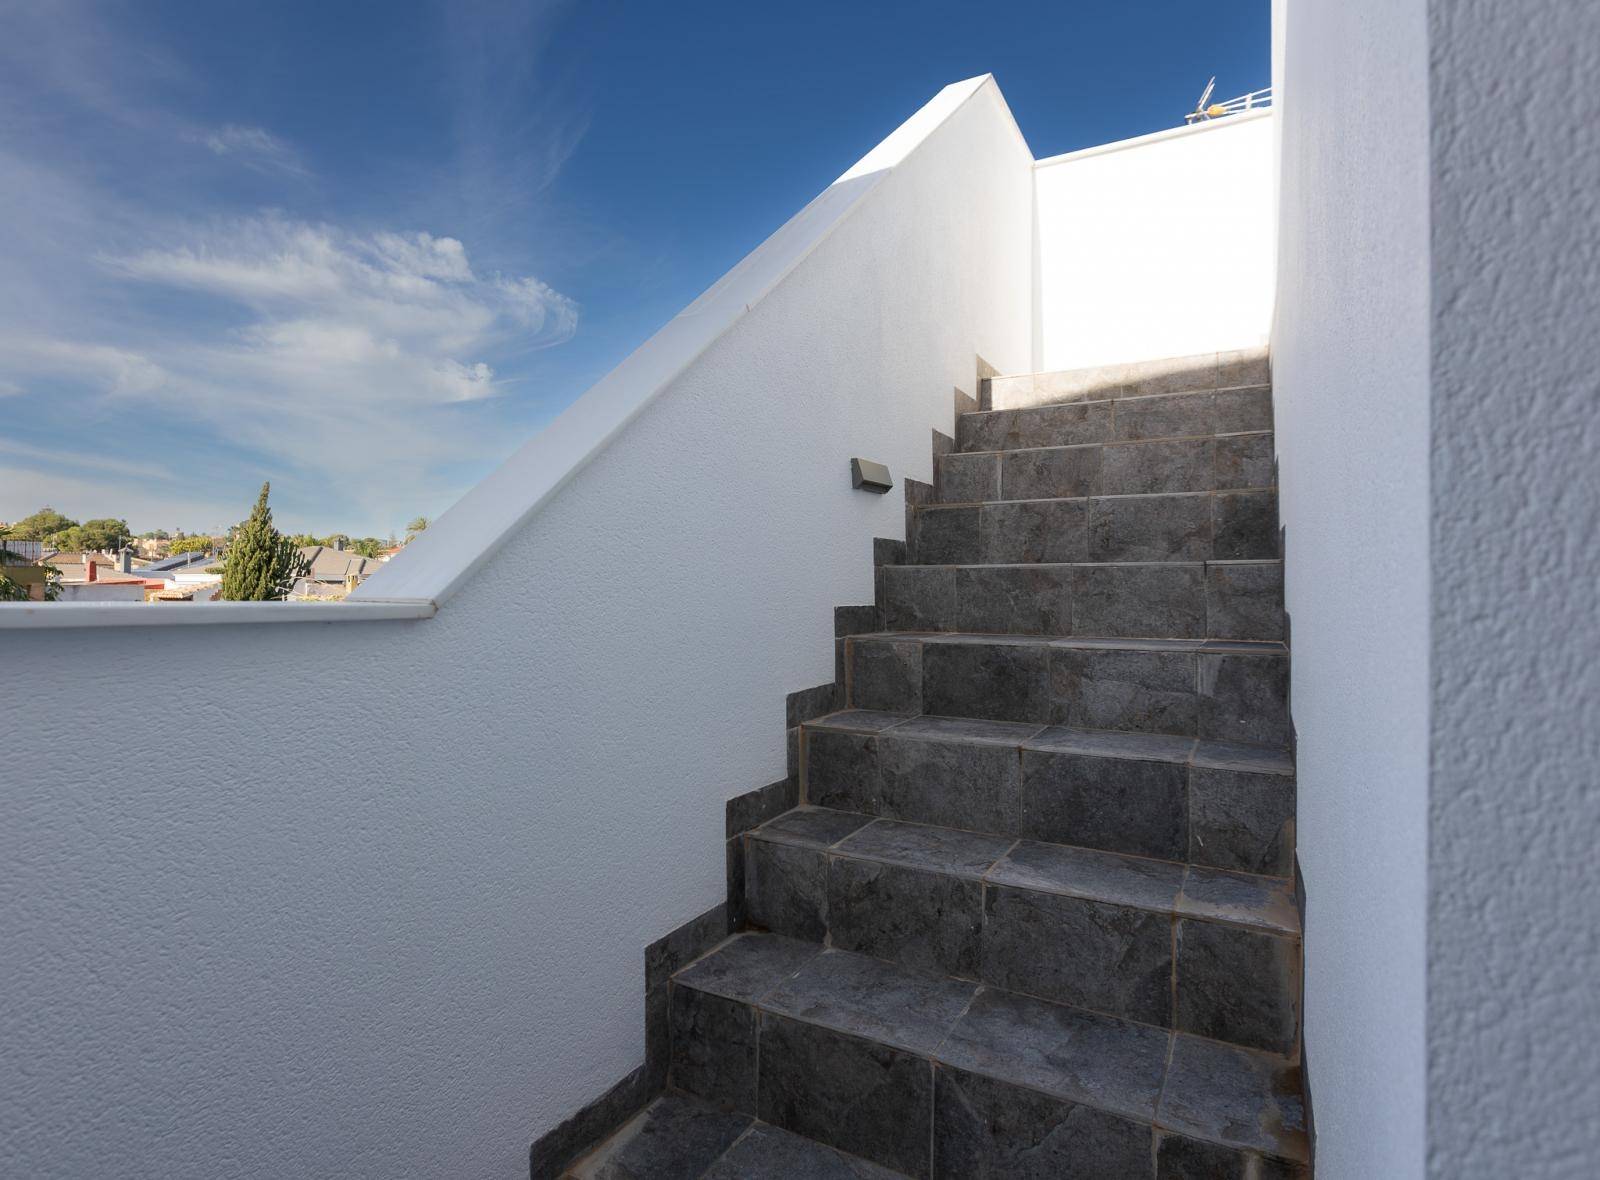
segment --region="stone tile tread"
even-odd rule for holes
[[[764,977],[782,981],[749,1002],[766,1011],[929,1058],[933,1062],[1223,1145],[1262,1152],[1300,1164],[1309,1158],[1298,1070],[1284,1059],[973,983],[916,972],[846,951],[819,949],[795,972],[784,941],[767,936],[737,935],[707,957],[741,953],[737,974],[753,976],[752,960],[772,959]],[[698,963],[673,977],[679,986],[699,987]],[[606,1173],[584,1173],[585,1180],[609,1180]]]
[[[941,875],[1085,899],[1142,910],[1246,927],[1294,937],[1301,931],[1291,883],[1286,880],[1099,850],[879,818],[853,830],[830,848],[831,856],[899,865]],[[707,990],[732,988],[739,998],[760,999],[749,980],[763,982],[771,977],[745,965],[746,960],[769,955],[786,963],[801,957],[802,952],[784,945],[769,951],[748,946],[736,949],[739,965],[729,964],[732,982],[716,981]],[[790,818],[802,814],[811,824],[832,813],[850,825],[863,817],[811,807],[784,814],[751,834],[755,840],[774,838],[785,843]],[[692,970],[711,971],[704,959]],[[743,937],[769,939],[777,936],[762,934]]]

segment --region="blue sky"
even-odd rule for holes
[[[262,479],[272,479],[279,523],[298,530],[386,534],[417,514],[436,515],[947,82],[993,71],[1037,157],[1177,125],[1212,73],[1225,97],[1269,83],[1268,2],[724,4],[436,2],[0,2],[0,521],[50,504],[74,517],[124,515],[136,529],[222,527],[244,516]]]

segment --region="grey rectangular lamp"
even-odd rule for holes
[[[886,493],[892,489],[893,483],[889,470],[885,465],[869,460],[858,458],[851,458],[851,475],[853,488],[881,494]]]

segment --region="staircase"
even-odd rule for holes
[[[800,804],[742,836],[745,928],[671,976],[669,1091],[568,1173],[575,1177],[908,1177],[1309,1178],[1311,1160],[1300,1074],[1300,921],[1294,884],[1294,782],[1269,391],[1264,358],[1189,360],[1152,375],[1126,369],[994,379],[985,402],[1016,407],[964,413],[936,456],[934,487],[910,486],[905,561],[878,567],[878,598],[870,629],[841,638],[838,709],[799,725]]]

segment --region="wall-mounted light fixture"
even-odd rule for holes
[[[852,488],[880,494],[886,493],[892,489],[893,483],[889,470],[885,465],[869,460],[858,458],[851,458],[851,466]]]

